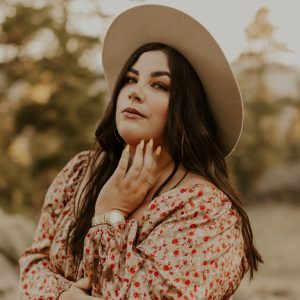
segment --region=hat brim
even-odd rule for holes
[[[179,10],[165,6],[153,4],[137,6],[129,9],[119,15],[111,24],[106,34],[103,46],[102,59],[104,72],[110,94],[113,92],[119,73],[131,54],[138,48],[143,45],[152,42],[157,42],[166,44],[174,48],[184,56],[186,57],[197,73],[203,85],[211,109],[217,125],[219,142],[222,151],[226,157],[233,151],[239,139],[241,133],[243,120],[243,106],[239,88],[230,66],[226,58],[218,44],[206,28],[193,18]]]

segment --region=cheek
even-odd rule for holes
[[[118,98],[117,97],[116,110],[116,116],[115,116],[117,120],[120,116],[120,112],[122,107],[124,107],[123,103],[121,103],[125,101],[123,100],[122,102],[122,99],[124,99],[124,95],[123,97],[122,92],[120,92]]]
[[[122,100],[120,100],[124,98],[123,94],[122,96],[122,91],[120,91],[118,97],[117,98],[116,109],[118,110],[121,104]]]
[[[152,115],[156,117],[154,118],[157,119],[161,120],[161,122],[165,122],[167,118],[168,112],[168,101],[163,102],[165,103],[156,104],[156,105],[152,107]]]

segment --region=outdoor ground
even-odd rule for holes
[[[250,284],[247,277],[244,278],[242,283],[235,295],[234,300],[300,300],[300,205],[283,202],[276,202],[252,206],[247,210],[250,218],[254,233],[257,246],[263,256],[265,262],[255,276],[254,280]]]

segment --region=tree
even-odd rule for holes
[[[268,78],[275,68],[284,70],[286,67],[276,61],[278,53],[289,51],[286,45],[275,40],[274,35],[275,28],[268,20],[268,9],[264,7],[257,12],[253,22],[246,29],[246,34],[249,45],[249,49],[243,52],[233,66],[236,70],[238,81],[240,85],[245,105],[245,118],[244,129],[239,146],[236,152],[233,156],[230,162],[238,185],[245,196],[250,196],[253,192],[257,183],[266,169],[275,164],[280,160],[283,160],[286,154],[286,148],[279,138],[278,130],[281,125],[279,121],[279,117],[287,103],[286,99],[282,99],[277,95],[273,93],[272,89],[268,83]]]
[[[19,2],[14,7],[8,0],[1,4],[2,12],[8,12],[2,24],[2,31],[0,43],[3,55],[3,59],[0,65],[0,123],[0,197],[1,205],[10,211],[17,211],[21,208],[30,214],[38,210],[43,202],[45,191],[53,178],[66,162],[76,153],[82,150],[89,149],[93,139],[93,133],[102,113],[106,99],[103,84],[103,75],[100,70],[92,67],[101,64],[89,63],[92,58],[100,61],[100,42],[98,36],[89,36],[72,26],[72,22],[76,24],[80,18],[84,17],[83,13],[74,12],[75,1],[48,1],[42,6],[37,6],[33,3]],[[91,8],[87,13],[101,20],[106,17],[97,6],[97,2],[89,1]],[[97,52],[97,56],[91,54]]]

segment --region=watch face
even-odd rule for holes
[[[119,222],[119,221],[123,221],[125,219],[124,215],[120,212],[116,211],[111,211],[109,216],[111,224],[112,223]]]

